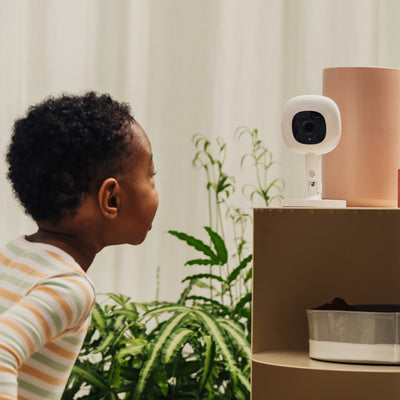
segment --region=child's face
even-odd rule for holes
[[[152,222],[157,211],[159,200],[154,178],[154,166],[150,141],[141,126],[136,121],[132,126],[135,147],[134,156],[126,162],[127,167],[125,172],[122,173],[118,179],[121,191],[120,196],[120,206],[119,225],[116,233],[120,238],[122,243],[139,244],[143,242],[152,226]]]

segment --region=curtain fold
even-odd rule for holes
[[[180,281],[187,273],[183,263],[194,254],[181,243],[167,234],[167,230],[174,229],[201,236],[208,219],[204,177],[191,166],[195,152],[191,136],[200,132],[212,140],[221,135],[228,144],[227,173],[241,176],[241,182],[251,182],[254,178],[249,170],[241,171],[238,160],[244,145],[235,142],[234,133],[238,126],[256,128],[278,162],[270,178],[281,177],[286,181],[285,196],[305,196],[303,157],[285,148],[280,133],[280,115],[283,104],[291,97],[302,94],[321,94],[323,68],[338,66],[400,66],[400,3],[394,0],[121,0],[113,2],[106,0],[0,0],[0,7],[0,126],[0,144],[4,155],[9,139],[13,120],[24,113],[29,105],[46,97],[64,92],[82,92],[90,89],[109,93],[118,99],[131,103],[135,116],[152,141],[161,204],[153,228],[144,244],[138,247],[124,246],[106,249],[97,256],[89,272],[100,292],[123,292],[138,301],[150,301],[156,297],[157,268],[160,268],[160,299],[175,300],[181,288]],[[3,159],[0,163],[0,213],[2,217],[0,243],[4,244],[15,236],[33,231],[36,227],[23,213],[15,201],[5,177],[6,167]],[[248,207],[248,203],[238,192],[237,203]]]

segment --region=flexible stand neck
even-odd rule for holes
[[[309,153],[305,155],[306,165],[306,175],[307,183],[308,199],[314,199],[316,200],[321,199],[322,188],[321,187],[321,156],[317,154],[313,153]]]

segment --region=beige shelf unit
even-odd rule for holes
[[[400,399],[400,366],[364,365],[332,363],[313,360],[308,357],[308,330],[305,310],[330,301],[335,297],[341,297],[351,304],[400,304],[400,209],[376,208],[315,209],[301,208],[265,208],[254,210],[254,246],[252,344],[252,400],[314,400]]]

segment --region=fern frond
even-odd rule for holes
[[[139,400],[145,388],[146,383],[150,376],[163,347],[170,336],[181,324],[191,311],[184,310],[186,311],[177,314],[167,321],[165,322],[157,336],[154,340],[150,348],[147,360],[145,362],[140,371],[139,378],[134,393],[133,400]]]
[[[103,310],[99,304],[95,303],[92,314],[92,321],[95,326],[99,331],[99,332],[103,333],[107,331],[107,318]]]
[[[227,282],[228,284],[232,282],[237,278],[240,273],[248,264],[252,259],[252,255],[250,254],[249,256],[242,260],[238,267],[235,268],[230,274],[227,279]]]
[[[194,275],[188,276],[181,281],[182,283],[189,280],[191,281],[201,279],[212,279],[217,280],[220,282],[224,282],[224,279],[221,277],[217,275],[211,274],[198,274]]]
[[[148,343],[146,340],[142,339],[132,339],[127,342],[127,347],[125,347],[118,351],[117,356],[117,358],[121,360],[127,356],[134,356],[141,353],[145,347]]]
[[[167,313],[182,312],[186,312],[191,311],[191,309],[185,306],[181,305],[166,305],[164,306],[158,307],[150,310],[145,313],[142,317],[143,319],[147,317],[153,317],[157,316],[161,314]]]
[[[216,319],[210,314],[197,307],[193,310],[198,317],[203,323],[203,325],[207,330],[210,335],[214,340],[222,355],[226,363],[227,367],[231,373],[233,381],[236,387],[238,381],[247,388],[250,393],[250,384],[247,377],[242,373],[236,364],[229,347],[229,343],[226,341],[226,337],[222,328]]]
[[[233,314],[238,314],[240,310],[244,307],[245,304],[251,302],[252,298],[252,293],[250,292],[248,293],[246,293],[238,302],[235,307],[233,311]]]
[[[233,341],[237,346],[240,351],[250,360],[251,352],[250,345],[246,338],[246,336],[242,329],[238,325],[238,324],[231,320],[224,318],[218,318],[217,320],[223,327],[225,331],[229,334]]]
[[[103,377],[98,374],[93,370],[89,368],[85,365],[84,367],[79,365],[75,364],[72,370],[72,374],[76,376],[81,380],[84,378],[86,382],[93,386],[94,387],[104,390],[108,391],[109,387],[103,382]]]
[[[201,375],[199,387],[199,392],[202,392],[209,378],[211,372],[215,357],[215,346],[214,342],[211,337],[212,336],[206,335],[208,336],[203,336],[205,350],[204,352],[205,356],[203,362],[202,374]]]
[[[220,235],[209,227],[204,227],[204,228],[207,232],[213,244],[216,251],[218,260],[219,260],[219,264],[222,265],[226,264],[226,263],[228,259],[228,254],[224,241]]]
[[[183,344],[186,343],[189,337],[195,334],[195,332],[187,328],[183,328],[172,334],[166,343],[163,348],[162,357],[162,363],[166,364],[170,363],[175,356],[177,352],[181,349]]]
[[[220,265],[220,263],[218,260],[212,259],[193,259],[186,262],[185,265]]]
[[[172,230],[169,230],[168,233],[187,243],[189,246],[193,247],[197,250],[208,256],[209,258],[214,260],[218,260],[218,256],[213,252],[211,248],[200,240],[193,237],[184,233]]]
[[[121,294],[117,294],[109,292],[108,293],[104,293],[116,303],[122,306],[124,306],[131,298],[125,295]]]

